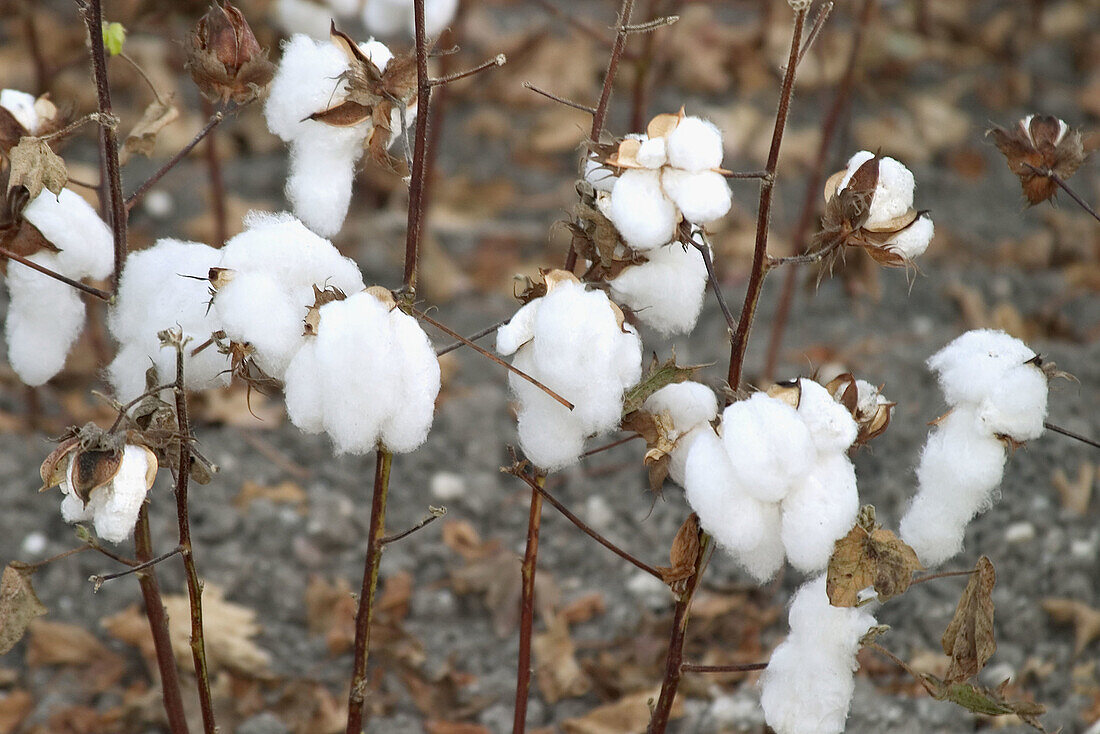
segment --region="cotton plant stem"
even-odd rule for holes
[[[206,124],[189,143],[144,182],[132,193],[125,200],[125,208],[130,211],[160,179],[177,165],[184,158],[205,138],[212,133],[214,129],[224,118],[223,112],[219,111],[211,115]]]
[[[1051,169],[1042,169],[1025,162],[1024,165],[1028,167],[1031,171],[1037,174],[1048,178],[1065,191],[1081,208],[1098,221],[1100,221],[1100,215],[1079,195],[1072,189],[1064,179]]]
[[[534,618],[535,579],[543,496],[538,489],[544,487],[546,475],[540,472],[533,481],[525,553],[521,571],[522,585],[520,608],[519,646],[513,728],[513,734],[524,734],[526,726],[526,718],[532,669],[531,658],[531,646]]]
[[[481,330],[461,340],[456,341],[447,346],[437,350],[436,355],[438,357],[467,345],[467,343],[474,342],[496,331],[502,326],[507,323],[511,319],[505,319]]]
[[[202,602],[202,586],[194,559],[190,528],[188,497],[190,469],[192,460],[191,445],[191,429],[188,415],[187,394],[184,386],[183,343],[177,343],[175,399],[179,437],[179,461],[176,473],[176,499],[180,554],[184,565],[189,602],[191,634],[190,643],[195,671],[203,724],[204,734],[217,734],[205,647]]]
[[[210,126],[205,136],[204,155],[207,170],[208,188],[213,219],[213,243],[215,247],[221,247],[227,239],[227,221],[226,194],[220,159],[218,155],[217,144],[216,126]],[[212,119],[217,114],[211,102],[203,98],[202,103],[203,114]]]
[[[1096,448],[1100,448],[1100,442],[1069,430],[1049,422],[1044,422],[1044,427],[1049,430],[1071,438]]]
[[[681,665],[681,672],[714,673],[725,673],[752,672],[767,669],[768,663],[763,663],[734,664],[728,665],[708,665],[685,663]]]
[[[113,297],[112,293],[88,285],[58,273],[5,248],[0,247],[0,257],[17,262],[74,288],[104,301],[110,301]]]
[[[178,672],[169,634],[167,614],[163,604],[155,571],[152,567],[137,573],[152,636],[161,685],[161,696],[171,734],[188,734],[189,730],[184,710]],[[135,555],[139,562],[149,562],[153,557],[147,507],[144,503],[140,509],[135,530]]]
[[[829,152],[850,99],[857,65],[862,48],[866,30],[876,5],[875,0],[862,0],[845,68],[838,86],[837,92],[823,122],[822,131],[813,169],[808,178],[801,211],[792,238],[793,250],[796,256],[801,255],[805,250],[810,229],[813,224],[825,177],[825,169],[829,156]],[[765,360],[764,377],[770,379],[774,376],[795,295],[798,268],[792,267],[785,273],[776,313],[773,319]]]
[[[360,734],[363,728],[365,699],[367,683],[367,667],[370,639],[370,627],[374,611],[374,597],[377,589],[380,563],[383,547],[380,541],[384,538],[386,509],[392,458],[392,453],[379,446],[377,453],[367,551],[364,568],[364,573],[356,618],[354,648],[353,671],[349,696],[346,734]]]
[[[595,115],[596,108],[571,100],[564,98],[542,89],[528,82],[524,82],[522,86],[527,89],[566,106],[585,112],[591,115]]]
[[[111,281],[111,291],[116,292],[127,253],[127,212],[123,199],[118,151],[118,141],[114,126],[100,124],[100,141],[108,193],[108,209],[114,247],[114,265]],[[109,82],[107,77],[106,56],[102,32],[103,13],[100,0],[78,0],[89,33],[91,45],[90,49],[94,80],[97,92],[99,114],[113,117]]]
[[[405,261],[403,280],[404,289],[411,294],[415,293],[417,281],[418,257],[424,214],[424,192],[428,158],[427,153],[432,84],[427,65],[428,50],[425,29],[425,19],[424,0],[414,0],[414,19],[417,68],[417,112],[415,126],[415,138],[412,168],[410,172],[409,201],[406,236]]]

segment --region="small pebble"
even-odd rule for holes
[[[45,534],[39,531],[35,531],[28,534],[24,539],[21,546],[21,551],[24,556],[35,556],[39,555],[46,549],[47,543],[47,538]]]
[[[434,473],[430,480],[430,489],[432,496],[441,501],[452,501],[463,497],[467,492],[466,480],[461,475],[451,472],[441,471]]]
[[[1005,531],[1005,541],[1010,544],[1027,542],[1033,540],[1036,536],[1036,531],[1035,527],[1031,522],[1025,521],[1021,521],[1008,526]]]

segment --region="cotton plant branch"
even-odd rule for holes
[[[1039,168],[1024,161],[1024,165],[1034,173],[1041,176],[1048,178],[1065,191],[1077,204],[1096,220],[1100,222],[1100,215],[1079,195],[1071,188],[1065,180],[1054,171],[1049,169]]]
[[[519,642],[516,691],[514,707],[513,734],[522,734],[525,730],[532,668],[531,661],[531,649],[534,615],[535,581],[543,494],[537,490],[544,485],[546,478],[545,472],[539,472],[531,482],[532,489],[525,551],[521,569],[521,588]]]
[[[104,301],[112,301],[113,293],[86,284],[63,275],[24,257],[5,248],[0,247],[0,257],[14,261],[85,293]]]
[[[564,98],[542,89],[528,82],[524,82],[522,86],[527,89],[561,104],[587,113],[594,116],[596,113],[596,108],[571,100]]]
[[[210,127],[205,137],[204,156],[206,164],[210,198],[214,224],[213,240],[216,247],[220,247],[226,242],[228,231],[226,201],[226,195],[220,160],[218,155],[216,125]],[[217,113],[214,109],[212,104],[203,96],[201,100],[203,113],[212,119]]]
[[[132,193],[125,200],[126,210],[131,210],[162,177],[174,168],[205,138],[224,120],[225,114],[221,111],[216,111],[209,117],[207,122],[194,138],[147,179]]]

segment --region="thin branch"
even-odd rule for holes
[[[425,19],[424,0],[414,0],[414,22],[417,69],[417,112],[415,126],[415,147],[410,175],[409,193],[403,285],[410,297],[415,293],[417,278],[418,257],[425,207],[424,192],[427,169],[427,146],[429,142],[428,129],[431,107],[432,80],[429,76],[427,63],[428,49],[425,31]]]
[[[973,575],[976,571],[972,569],[968,570],[945,572],[941,572],[917,578],[911,581],[910,587],[929,581],[945,578]]]
[[[764,670],[768,667],[768,663],[762,663],[733,664],[727,665],[708,665],[685,663],[681,664],[681,671],[686,672],[711,673],[726,673],[749,672]]]
[[[773,257],[769,256],[767,259],[767,266],[768,270],[787,265],[808,264],[819,262],[835,248],[825,247],[814,252],[782,257]]]
[[[807,34],[798,56],[797,62],[799,65],[817,38],[834,6],[834,2],[827,2],[823,6],[816,17],[809,32]]]
[[[502,53],[478,66],[461,72],[457,72],[443,77],[430,79],[429,83],[433,87],[450,83],[476,74],[482,71],[503,66],[507,61],[506,56]]]
[[[425,321],[453,338],[457,339],[487,358],[534,385],[556,400],[568,409],[573,410],[575,406],[570,402],[533,377],[522,371],[495,355],[450,329],[421,311],[410,306],[409,310],[417,317]]]
[[[119,52],[118,56],[130,64],[131,66],[145,82],[152,92],[157,103],[164,106],[165,104],[160,95],[158,90],[144,70],[140,66],[138,63],[124,52]]]
[[[521,571],[522,580],[520,610],[519,645],[513,727],[513,734],[521,734],[525,732],[531,673],[531,647],[533,627],[535,585],[543,493],[539,491],[545,482],[546,475],[540,472],[536,479],[528,481],[527,477],[522,477],[532,488],[525,553]]]
[[[189,143],[144,182],[131,194],[125,200],[126,209],[130,210],[141,200],[151,187],[155,184],[193,150],[224,118],[224,112],[218,111],[211,116],[206,124]]]
[[[722,174],[725,178],[732,179],[767,179],[770,174],[766,171],[757,171],[741,172],[723,171]]]
[[[1049,178],[1061,188],[1080,206],[1097,221],[1100,221],[1100,215],[1071,188],[1066,181],[1051,169],[1041,169],[1025,162],[1024,165],[1036,174]]]
[[[674,24],[680,20],[680,16],[676,15],[670,15],[641,23],[622,26],[621,30],[627,34],[646,33],[651,32]]]
[[[65,276],[4,248],[0,247],[0,256],[19,263],[83,292],[109,302],[113,297],[112,293],[88,285]]]
[[[1068,430],[1049,422],[1044,422],[1044,427],[1052,431],[1079,441],[1096,448],[1100,448],[1100,442]]]
[[[436,355],[438,357],[456,350],[466,345],[467,343],[476,341],[496,331],[510,320],[510,318],[498,322],[462,340],[456,341],[447,346],[437,350]]]
[[[370,630],[374,609],[374,600],[377,587],[382,548],[379,540],[383,538],[392,453],[379,446],[377,453],[366,559],[364,565],[364,573],[356,618],[353,666],[353,674],[350,688],[346,734],[362,734],[364,715],[363,711],[367,685],[367,666],[370,638]]]
[[[91,545],[86,544],[79,547],[65,551],[50,557],[34,563],[22,563],[19,567],[21,571],[33,572],[47,565],[70,556],[84,552],[93,549]]]
[[[722,293],[719,281],[713,266],[709,243],[704,232],[699,229],[699,234],[703,241],[698,243],[692,235],[688,233],[689,239],[688,243],[699,252],[704,262],[710,284],[727,324],[729,335],[733,334],[737,327],[737,322],[730,310]]]
[[[566,106],[583,111],[591,115],[595,115],[596,108],[573,101],[556,95],[540,88],[528,82],[524,82],[522,86],[525,88]]]
[[[391,536],[387,536],[379,540],[379,545],[383,546],[403,539],[420,530],[436,520],[445,516],[447,513],[446,507],[430,507],[428,515],[414,526]]]
[[[184,549],[180,546],[177,547],[167,552],[153,558],[141,562],[122,571],[114,573],[100,575],[98,574],[90,576],[89,579],[93,584],[93,593],[98,592],[104,582],[127,576],[151,567],[167,559],[184,552]]]
[[[642,438],[639,434],[634,434],[604,445],[589,450],[582,454],[582,458],[594,455],[606,451],[634,440]]]
[[[579,529],[609,550],[641,570],[663,581],[661,573],[656,569],[613,543],[585,523],[545,489],[544,484],[540,484],[525,473],[506,469],[504,470],[518,477],[525,482]]]
[[[156,395],[165,390],[175,388],[176,384],[174,382],[157,386],[144,392],[125,404],[122,404],[117,401],[112,401],[112,407],[116,410],[118,414],[112,426],[108,429],[108,433],[113,433],[120,425],[122,420],[131,408],[147,398]]]

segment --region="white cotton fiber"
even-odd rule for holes
[[[253,359],[264,373],[280,379],[294,355],[303,342],[304,321],[309,303],[292,301],[287,298],[288,290],[268,273],[252,271],[238,273],[227,283],[219,288],[213,303],[213,307],[227,336],[234,342],[250,344],[254,350]]]
[[[92,491],[86,506],[75,493],[71,480],[74,463],[70,462],[66,478],[60,485],[64,495],[61,507],[63,519],[70,523],[93,520],[96,536],[113,543],[120,543],[129,537],[134,530],[140,509],[147,492],[147,473],[154,468],[149,466],[149,452],[141,446],[126,445],[117,475],[108,484]]]
[[[324,40],[329,38],[333,13],[329,8],[311,0],[275,0],[274,9],[275,21],[284,32],[303,35],[320,40]]]
[[[641,144],[635,156],[635,158],[640,165],[648,169],[657,169],[665,165],[667,161],[666,146],[666,138],[661,137],[655,138],[646,138]]]
[[[785,551],[780,535],[780,518],[778,507],[773,504],[765,504],[764,531],[761,541],[755,546],[735,553],[735,559],[758,583],[763,584],[775,576],[784,563]]]
[[[78,279],[87,277],[101,279],[110,275],[113,264],[113,240],[111,231],[87,201],[69,189],[63,189],[58,197],[44,189],[23,211],[23,217],[38,229],[46,240],[62,251],[57,254],[55,270],[71,278]]]
[[[24,384],[35,387],[44,384],[63,369],[69,350],[82,330],[85,316],[85,307],[80,295],[74,288],[18,263],[9,262],[6,280],[10,296],[5,325],[9,362]],[[30,255],[28,259],[52,270],[61,271],[60,254],[43,250]]]
[[[877,622],[874,617],[862,609],[833,607],[829,604],[823,575],[803,585],[794,596],[789,615],[790,633],[787,639],[775,650],[761,679],[761,702],[767,724],[779,734],[838,734],[843,731],[854,688],[853,677],[860,638]]]
[[[897,253],[910,260],[917,258],[926,251],[934,236],[934,225],[930,216],[924,212],[912,224],[904,229],[885,243],[884,248]]]
[[[925,444],[917,471],[918,493],[900,524],[900,537],[913,547],[921,561],[928,567],[935,566],[959,552],[966,524],[990,503],[992,491],[1002,480],[1006,450],[1002,443],[983,429],[973,408],[957,407],[932,430]]]
[[[295,214],[316,233],[329,238],[340,231],[349,208],[356,169],[369,128],[360,126],[350,129],[360,134],[353,136],[342,134],[346,128],[329,128],[325,130],[313,130],[302,134],[290,144],[290,162],[285,189],[285,194]],[[341,134],[333,134],[332,130],[338,130]]]
[[[722,137],[721,133],[713,123],[697,117],[690,116],[682,119],[667,137],[667,152],[669,164],[675,168],[694,172],[719,167],[723,156]]]
[[[966,332],[929,359],[928,366],[936,373],[949,405],[969,405],[975,408],[982,423],[990,433],[1000,433],[1021,441],[1038,437],[1043,431],[1048,391],[1046,376],[1039,367],[1028,363],[1036,354],[1021,341],[1001,331],[984,329]]]
[[[912,173],[901,163],[891,157],[882,157],[879,161],[879,176],[870,207],[868,220],[864,225],[873,228],[904,214],[912,208],[914,197],[915,181]],[[845,189],[851,178],[861,165],[875,156],[870,151],[859,151],[849,160],[846,174],[838,185],[838,190]]]
[[[620,324],[614,307],[602,291],[585,291],[583,284],[573,279],[552,282],[546,295],[529,303],[517,312],[518,323],[502,326],[498,333],[498,347],[503,354],[515,353],[513,364],[575,405],[572,412],[538,388],[513,373],[509,375],[509,383],[520,405],[518,426],[521,447],[531,460],[545,470],[559,469],[577,460],[585,437],[613,429],[621,419],[623,392],[641,377],[641,342],[632,327]]]
[[[609,281],[611,296],[618,302],[630,308],[641,322],[664,334],[688,333],[694,327],[702,308],[708,276],[703,258],[696,248],[674,242],[645,252],[648,262],[625,268],[619,275]]]
[[[733,470],[737,481],[749,495],[764,502],[778,502],[784,498],[794,481],[806,473],[816,462],[816,452],[808,429],[796,410],[786,403],[762,393],[756,393],[751,398],[731,404],[723,413],[722,438],[733,465]]]
[[[731,190],[722,174],[708,170],[693,172],[685,171],[675,168],[666,168],[662,171],[661,182],[666,195],[680,210],[687,221],[697,224],[705,224],[721,218],[728,212],[731,206]]]
[[[0,106],[8,110],[24,128],[27,132],[33,135],[37,130],[39,123],[39,117],[35,109],[35,96],[15,89],[3,89],[0,93]]]
[[[809,573],[823,570],[827,565],[836,541],[848,533],[855,521],[859,510],[859,503],[855,467],[845,454],[838,452],[830,454],[821,454],[816,465],[796,483],[782,503],[782,540],[790,563],[802,572]]]
[[[665,195],[660,183],[660,172],[643,169],[625,170],[617,180],[612,191],[608,216],[629,246],[637,250],[646,251],[668,243],[674,236],[679,214],[675,205]]]
[[[712,433],[709,422],[717,416],[717,399],[713,391],[703,384],[691,381],[667,385],[654,393],[643,403],[643,410],[655,414],[663,414],[672,421],[671,435],[667,437],[675,443],[670,454],[669,473],[674,482],[684,486],[687,458],[693,441],[705,431]]]
[[[288,415],[294,423],[310,433],[321,427],[330,435],[338,451],[361,454],[370,452],[380,443],[392,452],[411,452],[427,438],[440,385],[438,362],[430,342],[413,318],[367,291],[360,291],[342,301],[333,301],[321,307],[316,337],[311,335],[289,365],[284,376]]]
[[[800,378],[800,399],[797,412],[805,423],[814,444],[818,451],[824,454],[831,454],[843,452],[851,446],[858,434],[858,427],[848,410],[836,401],[822,385],[811,379]]]
[[[592,185],[594,190],[598,192],[611,192],[617,179],[613,171],[610,167],[603,165],[597,160],[590,158],[585,162],[585,180]]]

